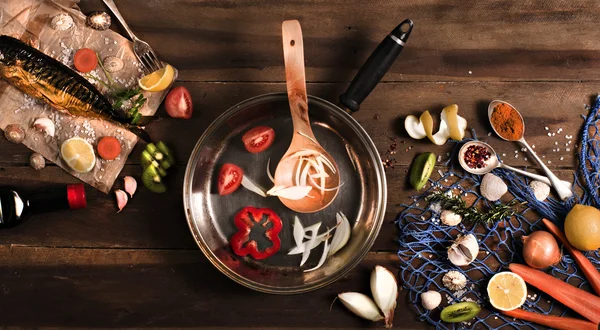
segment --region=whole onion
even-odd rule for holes
[[[522,236],[523,246],[523,255],[526,263],[533,268],[542,269],[557,264],[561,259],[561,255],[559,247],[553,235],[545,231],[536,231],[528,236]]]

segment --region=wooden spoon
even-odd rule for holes
[[[297,174],[308,164],[296,153],[301,152],[306,154],[313,150],[314,155],[305,157],[314,157],[313,161],[322,156],[320,160],[328,177],[323,179],[319,178],[314,180],[324,180],[326,189],[324,191],[314,185],[306,197],[296,200],[292,200],[279,196],[281,202],[289,208],[300,213],[312,213],[323,209],[329,205],[338,194],[340,181],[339,170],[335,161],[331,156],[317,141],[311,128],[308,112],[302,33],[298,20],[283,21],[282,31],[287,90],[294,132],[290,146],[277,166],[275,173],[275,185],[289,187],[301,185],[297,180]],[[330,163],[332,168],[327,167],[324,163]],[[314,170],[310,174],[315,174]]]

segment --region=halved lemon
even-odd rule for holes
[[[86,173],[90,171],[94,168],[96,161],[96,157],[92,145],[85,140],[79,137],[74,137],[67,140],[62,143],[60,151],[61,156],[71,169],[80,173]]]
[[[164,90],[169,87],[174,78],[175,74],[175,70],[171,65],[167,64],[166,66],[143,77],[139,81],[139,85],[142,89],[147,91],[156,92]]]
[[[502,272],[493,276],[488,283],[487,290],[491,305],[498,310],[509,311],[517,308],[523,305],[527,297],[527,288],[525,282],[521,276],[511,272]]]

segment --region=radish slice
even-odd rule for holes
[[[299,200],[305,198],[312,189],[312,186],[294,186],[290,187],[286,187],[274,191],[272,189],[266,193],[269,195],[274,196],[278,196],[286,199],[293,200]],[[281,187],[279,186],[275,186],[274,188]]]
[[[334,234],[330,247],[328,254],[330,256],[334,254],[347,244],[350,238],[351,234],[351,227],[349,222],[345,215],[341,212],[339,212],[335,215],[339,225]]]
[[[274,182],[274,178],[272,174],[270,172],[270,159],[269,157],[267,164],[267,175],[269,179],[270,179],[273,184]]]
[[[245,175],[243,175],[243,178],[241,184],[243,187],[263,197],[267,197],[267,195],[264,190],[257,185],[250,179]]]
[[[325,240],[325,242],[323,252],[318,264],[314,267],[310,269],[306,270],[304,270],[304,272],[308,272],[313,271],[321,267],[324,263],[327,257],[330,250],[330,247],[327,240]]]

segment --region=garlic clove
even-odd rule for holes
[[[425,292],[420,295],[422,307],[428,310],[432,310],[438,307],[441,303],[442,298],[440,293],[436,291],[430,291],[432,290]]]
[[[477,240],[473,234],[470,234],[458,237],[448,250],[448,258],[450,262],[457,266],[466,266],[475,260],[479,252],[479,246]]]
[[[55,133],[55,126],[53,122],[48,118],[44,117],[40,117],[35,120],[33,125],[36,129],[41,131],[51,137],[54,137]]]
[[[398,285],[395,276],[386,268],[378,265],[373,270],[371,274],[370,283],[371,290],[373,297],[373,299],[384,315],[386,326],[388,328],[392,326],[398,293]]]
[[[122,210],[126,205],[128,201],[128,197],[127,193],[122,190],[119,189],[114,191],[116,196],[117,204],[119,210],[117,213],[121,212]]]
[[[134,177],[129,176],[125,176],[124,179],[124,188],[127,193],[131,196],[133,196],[136,191],[137,187],[137,182]]]
[[[384,319],[379,310],[377,306],[373,300],[367,296],[363,294],[355,292],[345,292],[337,295],[343,305],[356,315],[368,320],[374,321],[378,321]]]

